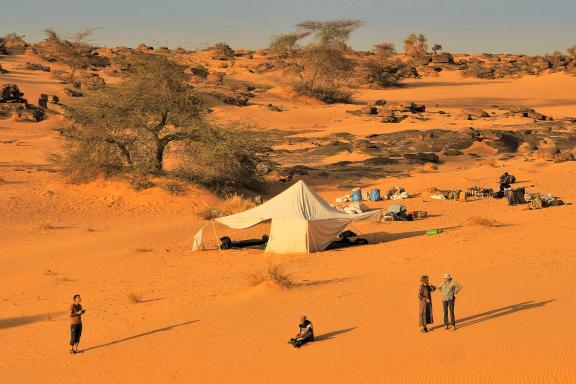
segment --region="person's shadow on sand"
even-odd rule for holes
[[[148,336],[156,333],[168,331],[175,328],[191,324],[200,321],[198,320],[188,321],[183,323],[169,326],[162,328],[157,329],[128,337],[110,342],[108,343],[102,344],[84,349],[80,351],[81,353],[96,349],[105,347],[124,342],[128,341],[142,337]]]
[[[315,342],[319,342],[332,339],[333,338],[339,335],[350,332],[357,328],[358,327],[350,327],[352,328],[348,328],[334,331],[315,336],[314,341]]]
[[[507,306],[477,314],[465,317],[460,319],[456,319],[457,328],[461,328],[473,325],[482,322],[494,319],[500,317],[523,311],[541,307],[556,300],[555,299],[538,302],[529,301]],[[438,325],[430,328],[432,330],[441,328],[445,325]]]

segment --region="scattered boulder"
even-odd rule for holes
[[[27,103],[26,99],[21,97],[25,94],[20,91],[18,86],[15,84],[6,84],[2,86],[2,91],[0,95],[0,103]]]
[[[38,105],[43,108],[48,108],[48,95],[46,94],[41,94],[39,99],[38,100]]]
[[[376,106],[382,106],[386,105],[386,100],[382,99],[377,99],[379,100],[374,101],[373,105]]]
[[[402,155],[406,159],[415,161],[421,163],[439,163],[440,161],[439,157],[437,154],[433,153],[426,153],[421,152],[417,153],[406,153]]]
[[[378,108],[375,106],[367,105],[361,107],[360,111],[362,114],[371,115],[376,115],[378,112]]]
[[[195,66],[197,67],[192,67],[187,70],[188,73],[194,76],[195,76],[206,79],[208,77],[209,73],[208,69],[202,66]]]
[[[480,118],[485,118],[490,116],[488,112],[485,111],[480,108],[463,108],[458,116],[460,118],[462,118],[468,120],[474,120]]]
[[[35,63],[27,62],[25,66],[24,65],[24,69],[28,70],[39,71],[50,72],[51,70],[49,66],[45,66],[41,64]]]
[[[453,149],[446,149],[444,150],[443,150],[442,154],[446,156],[457,156],[464,155],[464,153],[462,151]]]
[[[412,113],[420,113],[425,112],[425,105],[423,104],[417,104],[413,102],[408,106],[408,111]]]
[[[4,69],[0,63],[0,74],[3,74],[8,73],[8,70]]]
[[[64,92],[69,96],[74,97],[82,97],[83,95],[83,93],[82,92],[72,88],[64,88]]]

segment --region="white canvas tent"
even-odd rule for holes
[[[280,194],[261,205],[244,212],[216,219],[219,222],[231,228],[238,229],[245,229],[267,220],[271,220],[271,227],[266,252],[285,253],[310,253],[324,250],[351,221],[369,219],[379,214],[379,210],[358,214],[347,214],[332,207],[312,190],[302,180],[298,182]]]

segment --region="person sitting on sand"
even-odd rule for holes
[[[294,347],[298,348],[304,344],[308,342],[314,341],[314,333],[312,324],[304,314],[300,319],[299,330],[298,334],[294,338],[290,339],[289,343],[293,345]]]
[[[507,173],[509,172],[505,172],[499,179],[499,190],[500,192],[504,192],[506,189],[510,189],[511,187],[511,176]]]
[[[75,294],[73,297],[74,303],[70,306],[71,328],[70,353],[74,354],[79,352],[78,347],[80,339],[82,332],[82,323],[81,316],[87,311],[82,308],[81,304],[81,298],[79,294]]]
[[[456,324],[454,308],[455,308],[455,298],[458,293],[462,290],[462,286],[454,281],[449,273],[445,273],[443,277],[443,282],[437,287],[441,294],[443,303],[444,321],[445,330],[449,330],[448,319],[448,311],[450,312],[451,324],[454,330],[456,329]]]
[[[429,332],[428,331],[427,325],[433,323],[432,305],[431,296],[431,292],[435,291],[436,287],[429,284],[429,279],[427,275],[423,275],[420,280],[421,284],[420,285],[418,296],[419,304],[419,324],[421,328],[421,332],[425,333]]]

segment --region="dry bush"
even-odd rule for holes
[[[256,203],[251,199],[245,199],[242,195],[234,194],[227,197],[226,198],[221,205],[221,211],[224,215],[228,215],[237,213],[245,211],[256,206]]]
[[[221,42],[216,44],[211,48],[215,51],[212,57],[215,60],[230,60],[234,59],[234,50],[227,44],[223,42]]]
[[[144,301],[143,294],[140,292],[131,292],[128,294],[128,298],[131,303],[136,304],[141,303]]]
[[[428,42],[426,37],[422,34],[417,35],[412,32],[404,41],[404,49],[407,55],[413,57],[422,56],[427,54],[428,46]]]
[[[223,216],[223,215],[220,209],[211,207],[206,207],[200,209],[196,212],[199,218],[200,218],[204,220],[212,220],[219,217]]]
[[[288,289],[293,287],[295,285],[290,275],[283,271],[279,265],[270,265],[266,270],[248,275],[248,283],[250,287],[254,287],[259,285],[265,282],[270,282],[282,288]]]
[[[472,226],[474,226],[495,227],[499,225],[499,223],[493,219],[484,217],[470,217],[466,222],[467,225]]]
[[[160,187],[168,192],[173,195],[180,196],[182,196],[186,194],[186,187],[180,183],[173,182],[169,182],[164,184]]]
[[[320,85],[309,82],[296,82],[293,87],[296,93],[301,96],[311,97],[329,104],[342,103],[351,103],[352,99],[352,93],[332,85]]]
[[[155,187],[157,185],[156,184],[145,177],[135,177],[131,180],[130,184],[133,189],[137,191],[139,191]]]

